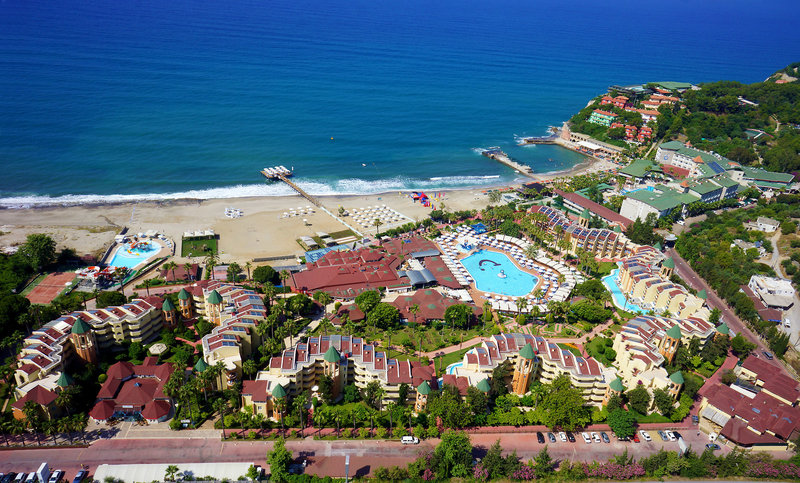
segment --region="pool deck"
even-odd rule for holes
[[[117,243],[115,247],[111,250],[110,261],[106,263],[110,266],[123,266],[128,269],[134,271],[139,267],[159,257],[164,257],[172,255],[172,252],[163,240],[153,239],[137,240],[139,241],[146,241],[152,243],[157,243],[160,247],[159,251],[152,254],[145,258],[140,262],[132,267],[128,267],[123,265],[111,265],[111,263],[117,255],[118,250],[122,249],[130,242],[122,243]]]

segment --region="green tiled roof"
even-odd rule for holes
[[[178,294],[178,299],[182,300],[186,300],[189,299],[189,294],[183,287]]]
[[[222,303],[222,298],[220,294],[215,290],[214,289],[208,297],[208,303],[216,305]]]
[[[697,297],[702,298],[700,299],[706,300],[707,298],[707,293],[705,289],[701,289],[697,294]]]
[[[340,353],[337,350],[332,344],[324,355],[324,361],[331,363],[340,361],[341,357]]]
[[[66,372],[62,371],[56,383],[58,386],[62,387],[66,387],[73,384],[75,382],[74,381]]]
[[[726,174],[724,174],[713,178],[715,182],[727,188],[735,187],[740,185]]]
[[[697,196],[681,193],[663,186],[663,192],[659,193],[653,191],[641,190],[629,193],[626,196],[646,204],[660,211],[670,210],[699,200]]]
[[[656,250],[660,252],[662,250],[662,246],[660,242],[656,242],[655,246],[654,247]]]
[[[430,394],[431,390],[431,388],[427,381],[423,381],[417,388],[417,391],[419,394],[426,395]]]
[[[680,371],[676,371],[676,372],[670,375],[669,377],[672,382],[676,384],[680,385],[684,384],[684,379],[681,372]]]
[[[530,343],[527,343],[520,351],[520,356],[526,359],[530,360],[535,359],[535,355],[532,347]]]
[[[590,219],[591,217],[589,210],[587,208],[583,208],[585,209],[581,212],[580,217],[583,219]]]
[[[285,390],[282,385],[278,384],[274,389],[272,392],[272,396],[277,399],[281,399],[285,398],[287,394]]]
[[[624,387],[622,381],[619,377],[616,377],[609,385],[610,389],[617,392],[622,392],[624,391]]]
[[[175,309],[174,305],[173,304],[169,298],[165,298],[163,303],[162,304],[162,310],[165,311],[174,311]]]
[[[653,162],[649,160],[645,159],[636,159],[627,166],[623,168],[618,171],[619,174],[627,175],[633,177],[639,178],[644,176],[649,168],[653,167]]]
[[[201,373],[203,372],[209,367],[207,363],[206,363],[201,357],[195,365],[194,364],[194,369],[197,373]]]
[[[680,340],[681,338],[681,332],[678,325],[677,324],[673,326],[673,327],[666,331],[666,335],[672,338],[673,339]]]
[[[85,322],[79,318],[78,318],[71,328],[71,333],[76,334],[83,334],[89,332],[91,329],[89,325]]]
[[[670,90],[688,89],[692,86],[690,83],[682,82],[668,81],[663,82],[655,82],[655,84],[665,89]]]
[[[615,224],[613,232],[614,231],[616,233],[621,233],[622,231],[620,226]]]
[[[479,382],[476,387],[481,391],[485,393],[488,393],[491,389],[488,379],[485,378]]]
[[[705,181],[694,185],[690,187],[690,189],[702,195],[714,192],[722,189],[723,187],[709,181]]]
[[[662,266],[668,268],[675,268],[675,264],[673,259],[671,258],[667,258],[662,262]]]
[[[724,323],[723,323],[716,327],[716,331],[724,335],[728,335],[730,334],[730,330],[728,326]]]
[[[789,183],[795,178],[792,174],[768,171],[763,169],[746,166],[741,167],[745,178],[751,178],[757,181],[761,181],[783,183]]]

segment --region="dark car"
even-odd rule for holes
[[[543,434],[541,432],[537,432],[536,434],[538,443],[543,444],[545,441]]]
[[[707,445],[706,443],[706,448],[712,450],[712,451],[719,450],[720,448],[720,446],[714,443],[708,443]]]
[[[669,441],[669,439],[663,430],[658,430],[657,432],[663,441],[665,442]]]
[[[80,470],[72,481],[72,483],[80,483],[86,478],[88,474],[88,470]]]
[[[699,417],[697,415],[693,415],[691,416],[693,424],[699,424]]]
[[[682,437],[680,433],[677,431],[673,431],[674,437],[675,435],[676,440],[681,438]]]
[[[571,432],[567,432],[567,437],[570,443],[574,443],[576,441],[574,436]]]
[[[601,432],[600,434],[603,441],[603,442],[608,443],[610,443],[610,440],[608,436],[605,432]]]
[[[773,360],[774,357],[770,352],[764,351],[762,352],[767,359],[772,360]]]
[[[552,434],[554,433],[548,432],[548,438],[551,443],[556,443],[556,439],[555,435]]]

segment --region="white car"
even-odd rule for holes
[[[665,433],[670,441],[676,441],[677,439],[674,434],[673,432],[668,430],[669,431],[665,431]]]
[[[401,439],[401,443],[404,444],[419,444],[419,440],[417,437],[411,436],[403,436]]]
[[[639,433],[641,437],[644,441],[648,442],[652,441],[652,439],[650,435],[644,430],[640,430]]]
[[[51,475],[49,479],[48,483],[59,483],[62,479],[64,475],[64,471],[60,470],[55,470]]]
[[[581,435],[586,444],[591,444],[592,441],[588,433],[584,432],[582,432]]]
[[[602,442],[602,441],[599,435],[595,432],[591,432],[591,435],[592,439],[595,443],[599,443]]]
[[[567,442],[567,437],[565,432],[560,432],[559,434],[559,438],[561,442]]]

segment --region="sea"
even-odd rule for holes
[[[773,0],[767,4],[738,0],[597,1],[547,2],[528,0],[352,0],[342,1],[306,0],[3,0],[0,9],[0,207],[191,198],[216,198],[290,194],[288,186],[262,179],[261,168],[282,165],[294,170],[297,184],[313,194],[354,194],[416,189],[432,190],[494,185],[520,181],[520,174],[479,154],[481,148],[498,146],[539,173],[564,171],[584,159],[577,154],[555,146],[517,147],[519,136],[545,135],[549,125],[559,125],[610,85],[663,81],[709,82],[721,79],[755,82],[800,58],[799,1]]]

